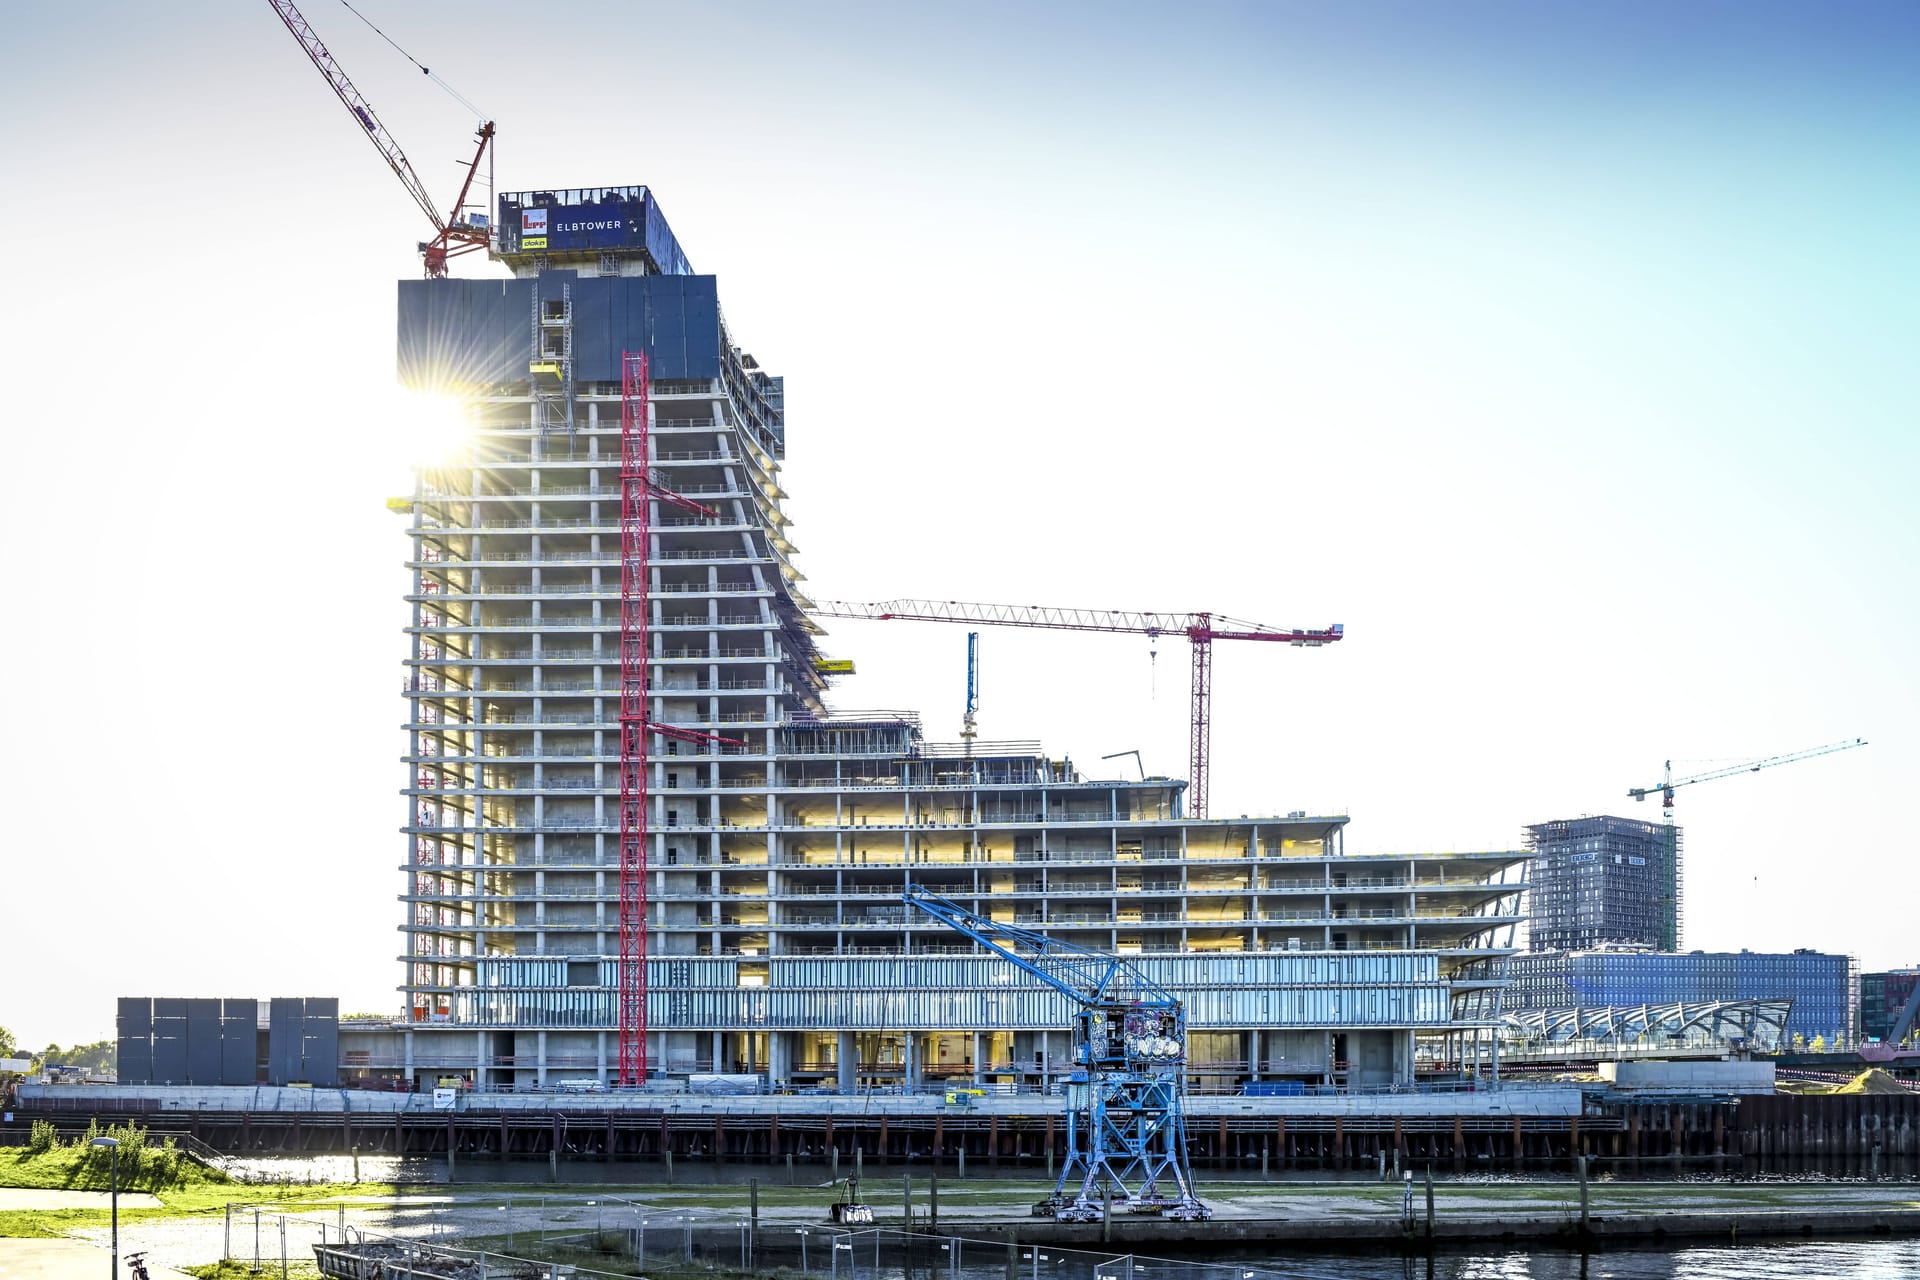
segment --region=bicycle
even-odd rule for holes
[[[131,1280],[151,1280],[144,1260],[146,1252],[136,1252],[127,1255],[125,1260]]]

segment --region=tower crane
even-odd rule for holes
[[[1284,629],[1226,618],[1209,612],[1183,613],[1137,612],[909,599],[872,602],[818,601],[811,612],[819,616],[879,620],[931,621],[1044,629],[1142,634],[1152,637],[1183,633],[1192,645],[1189,758],[1191,788],[1188,807],[1195,818],[1206,818],[1208,810],[1211,727],[1212,644],[1220,640],[1281,642],[1298,647],[1317,647],[1343,639],[1344,627],[1339,623],[1323,629]]]
[[[458,194],[448,214],[443,217],[398,142],[374,114],[371,104],[350,80],[292,0],[268,0],[271,5],[360,127],[434,227],[434,238],[418,244],[427,278],[445,278],[449,258],[489,247],[489,231],[485,217],[462,219],[462,212],[483,160],[489,158],[495,127],[492,121],[482,120],[474,132],[477,145]],[[421,72],[431,77],[431,71],[422,65]]]
[[[1630,789],[1628,794],[1637,801],[1644,801],[1648,795],[1658,792],[1662,797],[1662,807],[1668,822],[1672,821],[1671,811],[1675,804],[1674,791],[1680,787],[1761,770],[1767,768],[1868,745],[1866,740],[1858,738],[1771,757],[1758,759],[1679,779],[1672,778],[1672,760],[1665,761],[1663,781],[1655,786]]]
[[[1663,838],[1670,882],[1663,899],[1668,912],[1667,930],[1671,947],[1676,950],[1680,947],[1681,922],[1681,859],[1678,835],[1674,822],[1675,791],[1681,787],[1738,775],[1866,745],[1866,740],[1858,738],[1780,755],[1753,760],[1678,779],[1673,778],[1672,760],[1665,761],[1662,782],[1655,786],[1631,788],[1628,794],[1636,801],[1644,801],[1650,794],[1659,793],[1662,799]]]
[[[1103,1218],[1103,1190],[1115,1209],[1190,1222],[1212,1218],[1212,1210],[1195,1195],[1188,1160],[1184,1117],[1185,1015],[1182,1001],[1127,960],[983,917],[948,899],[911,887],[903,898],[908,905],[981,944],[1073,1002],[1073,1077],[1069,1082],[1066,1159],[1051,1196],[1035,1205],[1034,1214],[1068,1222],[1094,1222]]]

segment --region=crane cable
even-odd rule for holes
[[[362,14],[347,0],[341,0],[344,7],[379,36],[455,100],[481,120],[490,118],[443,79],[417,60],[382,30]]]

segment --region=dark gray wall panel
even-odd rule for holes
[[[145,1037],[150,1034],[152,1021],[152,999],[140,997],[120,997],[117,1003],[117,1033],[121,1036],[131,1035]]]
[[[181,1084],[188,1082],[188,1064],[187,1041],[185,1035],[164,1036],[157,1033],[153,1045],[153,1057],[151,1077],[155,1082]],[[184,1033],[185,1019],[175,1020]],[[169,1020],[160,1020],[162,1027]]]
[[[308,1019],[307,1024],[308,1032],[304,1038],[303,1053],[305,1079],[316,1085],[335,1085],[338,1081],[339,1048],[338,1043],[338,1022],[331,1019]]]
[[[155,1019],[172,1018],[186,1018],[188,1001],[183,998],[156,998],[153,1002],[153,1011]]]
[[[716,279],[710,276],[578,278],[571,272],[550,272],[540,278],[541,297],[558,297],[563,284],[571,284],[575,303],[575,382],[619,382],[621,352],[646,349],[654,379],[708,379],[718,376],[722,367]],[[525,382],[531,347],[531,280],[447,280],[400,281],[398,297],[398,374],[405,385],[429,389],[451,383]]]
[[[121,1038],[117,1044],[117,1080],[123,1084],[147,1084],[152,1082],[152,1067],[151,1042],[146,1036],[134,1038]]]
[[[268,1082],[277,1085],[300,1079],[300,1059],[304,1017],[304,1001],[299,998],[272,998],[269,1009]]]
[[[220,1082],[224,1084],[250,1084],[256,1081],[256,1051],[257,1033],[254,1018],[224,1018],[221,1025],[221,1053]]]

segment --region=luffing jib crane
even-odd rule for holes
[[[489,233],[486,218],[466,219],[461,216],[482,162],[488,156],[495,130],[492,121],[482,121],[475,130],[476,148],[459,193],[448,214],[443,217],[395,138],[378,119],[366,97],[357,89],[291,0],[268,1],[408,192],[436,229],[433,239],[418,244],[428,278],[446,277],[449,258],[489,247]],[[432,75],[424,66],[421,72]]]
[[[1188,811],[1198,819],[1208,815],[1211,725],[1211,659],[1214,640],[1283,642],[1297,647],[1317,647],[1343,639],[1345,629],[1340,623],[1324,629],[1277,628],[1233,620],[1210,613],[1159,613],[991,604],[913,599],[872,602],[819,601],[811,611],[819,616],[880,620],[937,621],[1044,629],[1142,634],[1152,637],[1183,633],[1192,644],[1192,661]]]
[[[1181,1221],[1207,1220],[1213,1213],[1195,1194],[1188,1162],[1184,1117],[1185,1015],[1182,1001],[1127,960],[984,917],[951,900],[911,888],[903,899],[912,907],[980,943],[1072,1001],[1074,1074],[1068,1085],[1067,1156],[1051,1196],[1035,1206],[1035,1213],[1070,1222],[1101,1221],[1108,1196],[1116,1212],[1154,1213]]]

